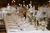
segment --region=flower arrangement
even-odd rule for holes
[[[47,21],[43,21],[39,22],[40,25],[44,27],[47,27],[47,23],[48,25]]]
[[[31,13],[27,16],[32,19],[32,21],[36,22],[36,18],[34,14],[32,13]]]

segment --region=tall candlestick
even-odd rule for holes
[[[14,7],[15,5],[15,0],[12,0],[12,4],[14,1]]]

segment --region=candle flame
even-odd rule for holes
[[[13,1],[12,2],[13,4]]]
[[[8,4],[9,6],[9,3]]]
[[[15,1],[14,0],[14,2],[15,2]]]
[[[19,5],[20,5],[20,4],[19,3]]]
[[[49,0],[48,2],[50,2]]]
[[[15,0],[13,0],[13,1],[14,1]]]

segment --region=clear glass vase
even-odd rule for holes
[[[44,31],[45,30],[45,26],[42,26],[42,30]]]
[[[33,22],[34,28],[36,28],[36,22]]]

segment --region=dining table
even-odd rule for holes
[[[36,29],[35,27],[34,29],[34,25],[30,25],[30,23],[26,22],[25,23],[25,18],[22,18],[23,19],[22,21],[20,16],[16,15],[11,16],[9,15],[10,16],[5,16],[4,19],[6,31],[6,33],[50,33],[50,31],[48,30],[42,31],[41,29],[37,30]]]

